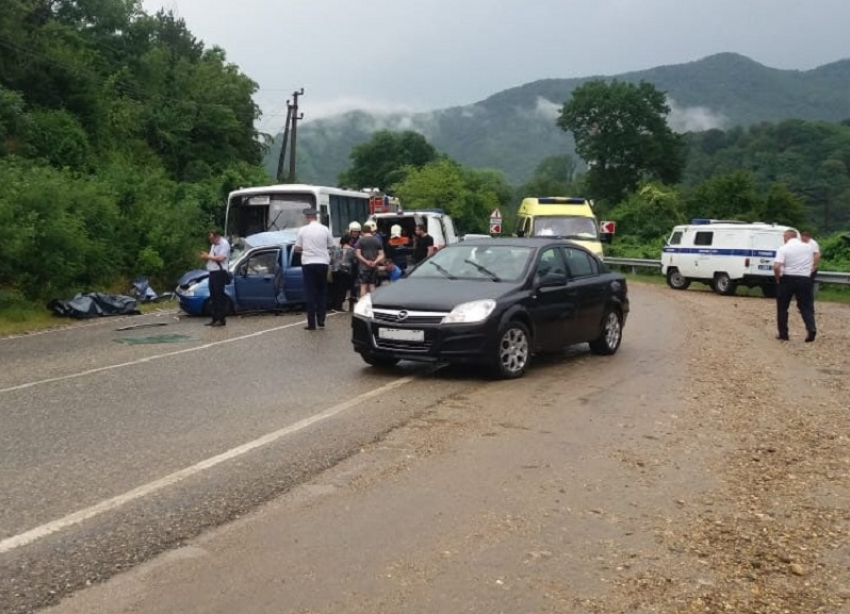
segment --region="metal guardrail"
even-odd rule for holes
[[[661,260],[629,258],[619,258],[605,257],[605,263],[613,265],[631,267],[633,272],[638,268],[661,268]],[[827,283],[845,285],[850,285],[850,272],[841,272],[819,271],[816,278],[816,282],[821,283]]]
[[[634,258],[613,258],[605,256],[604,261],[607,264],[611,264],[621,266],[630,266],[633,268],[646,267],[661,268],[661,260],[638,259]]]

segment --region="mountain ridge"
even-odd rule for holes
[[[741,126],[792,119],[839,121],[850,118],[850,57],[805,70],[771,68],[738,53],[722,52],[684,63],[666,65],[614,75],[540,79],[500,91],[474,103],[415,113],[373,113],[363,110],[354,110],[338,115],[306,122],[299,126],[298,175],[301,180],[334,185],[340,171],[348,167],[351,148],[367,140],[378,129],[413,130],[421,133],[440,151],[468,166],[493,168],[503,171],[511,182],[520,183],[528,179],[539,162],[547,156],[575,152],[572,137],[555,126],[555,120],[561,107],[575,88],[591,80],[647,81],[666,93],[672,110],[668,119],[674,129],[681,132]],[[266,158],[266,167],[273,174],[280,147],[280,133]]]

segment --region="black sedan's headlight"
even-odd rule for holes
[[[446,324],[462,323],[466,324],[479,323],[487,319],[495,309],[497,304],[495,300],[489,299],[483,299],[460,304],[454,307],[450,313],[443,318],[441,323]]]
[[[371,294],[367,294],[359,299],[355,304],[353,312],[356,315],[369,319],[373,318],[373,312]]]

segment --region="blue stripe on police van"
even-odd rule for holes
[[[693,254],[719,256],[759,257],[762,258],[771,258],[775,257],[776,251],[766,250],[730,249],[704,248],[685,248],[668,246],[663,248],[663,253],[688,254]]]

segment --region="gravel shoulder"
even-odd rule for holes
[[[543,360],[520,382],[483,383],[472,391],[443,399],[417,418],[257,512],[49,609],[52,614],[187,612],[221,613],[416,612],[721,613],[748,614],[850,612],[850,463],[847,391],[850,312],[845,305],[817,304],[819,338],[805,345],[799,315],[792,313],[792,342],[776,342],[773,301],[633,284],[633,313],[620,354],[606,359],[578,353]]]
[[[787,343],[776,341],[774,302],[755,298],[721,297],[703,292],[675,292],[674,299],[689,312],[688,377],[684,391],[692,419],[681,423],[681,435],[697,446],[723,450],[718,454],[702,454],[710,463],[703,469],[714,476],[716,486],[687,504],[680,524],[658,533],[658,562],[649,570],[617,581],[616,597],[629,611],[773,613],[788,612],[850,612],[850,546],[847,542],[850,514],[850,424],[847,419],[850,333],[850,311],[845,304],[817,303],[819,335],[815,344],[803,344],[805,333],[798,313],[791,307],[792,340]]]

